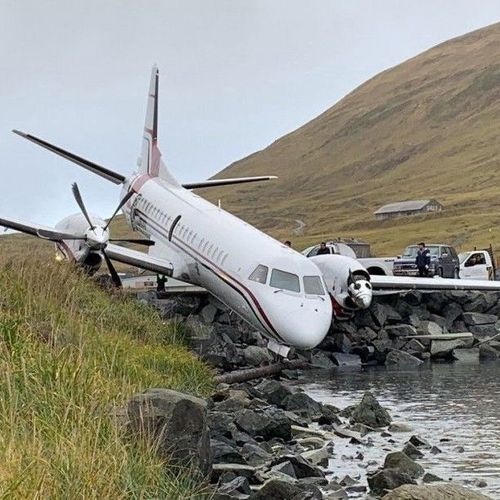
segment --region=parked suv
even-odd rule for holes
[[[426,245],[430,253],[431,260],[428,273],[429,277],[438,276],[449,278],[460,278],[459,270],[460,268],[459,259],[456,251],[452,246],[441,244]],[[396,276],[418,276],[418,270],[416,264],[416,257],[418,249],[418,245],[410,245],[405,250],[402,256],[396,259],[393,266],[393,274]]]

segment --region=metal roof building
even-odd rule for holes
[[[443,210],[443,205],[434,199],[428,199],[426,200],[416,200],[392,203],[383,206],[374,212],[376,218],[380,220],[382,219],[402,217],[420,214],[430,212],[437,212]]]

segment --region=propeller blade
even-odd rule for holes
[[[156,243],[155,242],[150,240],[144,239],[110,239],[109,242],[115,242],[120,243],[118,242],[125,243],[130,243],[147,246],[152,246]]]
[[[118,288],[122,288],[122,283],[120,278],[114,266],[106,253],[104,249],[101,251],[106,262],[108,269],[110,273],[113,284]]]
[[[107,229],[114,218],[121,209],[127,202],[135,193],[133,191],[129,191],[120,202],[115,211],[111,217],[104,228],[105,231]]]
[[[38,237],[43,239],[59,241],[62,240],[86,240],[86,235],[78,235],[48,230],[42,229],[38,229],[36,232]]]
[[[75,182],[72,186],[72,191],[76,201],[89,225],[89,226],[92,231],[95,227],[93,223],[92,223],[85,206],[78,187],[77,183]]]

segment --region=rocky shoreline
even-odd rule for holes
[[[394,423],[387,411],[379,405],[374,395],[368,391],[358,405],[341,409],[317,402],[303,392],[294,390],[290,382],[300,376],[300,369],[284,369],[280,376],[230,385],[219,384],[215,393],[206,404],[207,437],[204,444],[210,450],[196,451],[200,455],[211,454],[210,480],[217,488],[216,499],[263,499],[412,498],[489,498],[424,470],[417,462],[423,455],[440,453],[439,443],[428,444],[424,436],[410,435],[411,423]],[[450,361],[463,362],[482,359],[499,361],[500,341],[484,341],[500,333],[500,294],[455,292],[429,293],[410,292],[402,296],[384,296],[377,299],[370,310],[360,312],[352,321],[336,323],[323,343],[313,351],[292,353],[291,359],[302,359],[314,367],[324,369],[361,369],[366,365],[383,364],[390,370],[419,369],[424,363]],[[178,321],[190,339],[192,349],[220,372],[266,365],[274,361],[261,335],[214,300],[198,296],[158,299],[151,292],[138,297],[155,306],[165,319]],[[365,459],[365,450],[375,445],[374,435],[386,439],[388,452],[383,463]],[[338,448],[345,451],[340,460],[354,460],[360,471],[355,477],[335,475],[335,460],[339,459]],[[459,338],[449,334],[470,333]]]

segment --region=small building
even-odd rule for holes
[[[438,212],[443,210],[443,205],[434,199],[428,199],[426,200],[417,200],[392,203],[383,206],[376,211],[374,213],[377,220],[404,217],[432,212]]]

